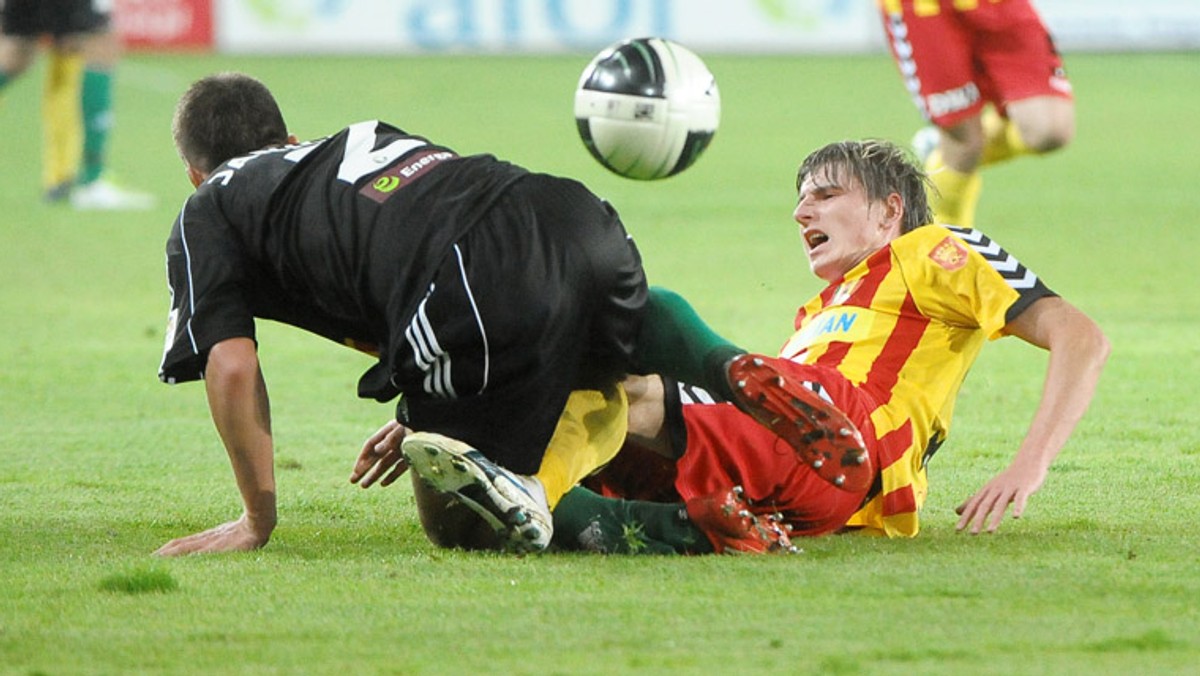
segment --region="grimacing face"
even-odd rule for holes
[[[903,201],[896,192],[882,200],[871,203],[861,182],[826,165],[803,179],[793,217],[800,227],[800,233],[813,275],[827,282],[834,283],[870,255],[899,235]]]

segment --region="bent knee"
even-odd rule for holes
[[[1028,130],[1019,127],[1023,143],[1035,153],[1048,153],[1062,148],[1070,143],[1074,136],[1075,130],[1074,121],[1070,120],[1050,125],[1038,125]]]
[[[1052,97],[1042,98],[1010,104],[1008,111],[1010,119],[1016,126],[1022,141],[1034,153],[1046,153],[1062,148],[1071,142],[1075,134],[1075,125],[1074,104],[1070,100]]]

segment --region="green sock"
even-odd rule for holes
[[[82,87],[82,106],[84,129],[84,141],[83,164],[78,183],[89,183],[99,178],[104,168],[105,153],[113,121],[112,98],[112,73],[102,70],[89,69],[84,72]]]
[[[10,78],[6,72],[0,71],[0,90],[4,89],[10,81]]]
[[[746,352],[714,332],[698,315],[689,303],[679,294],[661,287],[651,287],[635,356],[636,365],[645,373],[656,373],[668,376],[682,382],[703,388],[728,400],[733,398],[726,375],[725,365],[732,358]]]
[[[565,549],[617,554],[698,554],[711,553],[713,549],[707,537],[691,523],[687,516],[683,503],[657,503],[603,497],[585,488],[577,486],[563,496],[553,512],[554,524],[554,543]]]

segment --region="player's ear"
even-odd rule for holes
[[[894,229],[897,236],[902,232],[902,228],[905,210],[904,209],[904,199],[898,192],[893,192],[883,199],[883,220],[881,226],[884,229]]]
[[[197,169],[189,163],[186,167],[187,174],[190,182],[192,183],[193,187],[197,188],[208,178],[207,174]]]

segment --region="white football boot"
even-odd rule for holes
[[[465,443],[436,433],[418,432],[406,436],[401,445],[402,453],[417,476],[433,491],[452,494],[491,525],[502,540],[506,551],[521,553],[542,551],[549,545],[553,532],[552,517],[541,482],[533,477],[513,473],[494,463]]]
[[[142,211],[152,209],[157,201],[152,195],[123,188],[103,178],[88,183],[74,186],[70,194],[70,203],[74,209],[82,211]]]
[[[911,146],[914,153],[921,163],[925,164],[929,157],[938,146],[940,142],[940,132],[938,127],[930,125],[919,129],[914,135],[911,141]]]

